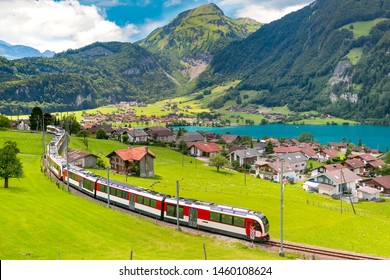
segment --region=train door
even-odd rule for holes
[[[79,189],[81,190],[82,189],[84,184],[83,185],[84,181],[84,178],[83,178],[79,176],[78,179],[79,177]]]
[[[131,193],[130,192],[129,206],[130,210],[135,210],[135,194]]]
[[[190,208],[189,211],[189,226],[193,227],[197,227],[197,220],[198,214],[198,210],[194,208]]]

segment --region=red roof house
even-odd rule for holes
[[[116,150],[112,152],[107,156],[110,160],[111,169],[115,171],[120,173],[133,174],[137,175],[141,177],[154,177],[154,160],[155,156],[153,152],[147,147],[139,147],[137,148],[129,148],[121,150]]]
[[[214,156],[217,152],[221,151],[221,148],[215,143],[198,142],[194,142],[189,145],[190,153],[199,156],[206,157],[210,157]]]

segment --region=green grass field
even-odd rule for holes
[[[56,259],[59,251],[62,259],[128,259],[131,249],[135,259],[203,259],[202,244],[206,244],[209,259],[279,259],[276,255],[248,248],[241,242],[227,243],[219,239],[193,236],[160,226],[138,217],[129,216],[85,200],[60,189],[40,172],[41,135],[32,133],[8,132],[0,132],[0,146],[5,141],[10,139],[18,142],[26,176],[22,180],[11,179],[9,189],[0,188],[0,236],[0,259]],[[390,224],[390,202],[380,203],[360,203],[355,206],[359,215],[352,214],[350,205],[345,204],[342,215],[338,209],[340,202],[327,197],[308,193],[296,185],[289,185],[285,187],[284,220],[284,240],[390,257],[390,238],[388,231]],[[129,177],[127,183],[148,188],[157,180],[153,188],[157,191],[175,195],[176,180],[183,179],[180,183],[180,196],[250,208],[264,212],[270,220],[270,233],[273,238],[279,238],[279,215],[280,199],[279,184],[264,181],[238,173],[224,170],[220,172],[191,157],[185,157],[182,165],[182,155],[169,149],[153,146],[149,148],[156,154],[155,167],[156,177],[148,179]],[[97,154],[106,155],[112,150],[127,147],[119,142],[89,138],[89,150]],[[82,140],[72,136],[70,147],[83,148]],[[120,181],[125,181],[125,176],[111,173],[109,178]],[[107,171],[95,170],[93,171],[105,176]]]
[[[378,23],[382,21],[387,20],[386,18],[379,18],[369,21],[363,21],[355,22],[351,24],[348,24],[340,28],[343,29],[348,29],[352,31],[354,35],[354,38],[359,38],[359,37],[368,35],[372,28],[373,27]],[[353,26],[353,28],[352,29],[349,27]]]

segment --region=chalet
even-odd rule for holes
[[[148,138],[149,135],[143,130],[141,129],[132,129],[130,130],[129,130],[125,133],[127,134],[129,138],[128,141],[133,143],[146,142],[147,142]]]
[[[177,144],[181,142],[181,141],[185,141],[186,143],[199,142],[206,142],[206,137],[198,132],[187,132],[182,135],[182,136],[177,138],[176,143]]]
[[[259,160],[263,153],[262,151],[255,149],[243,149],[239,150],[236,150],[228,154],[228,159],[229,159],[231,165],[233,161],[237,161],[239,162],[239,166],[241,167],[247,164],[252,165],[257,161]]]
[[[378,159],[370,154],[364,153],[365,154],[356,155],[352,158],[356,159],[360,159],[361,160],[366,164],[369,162],[377,160]]]
[[[337,195],[341,193],[350,192],[355,197],[357,193],[356,188],[358,181],[362,179],[353,172],[346,168],[342,168],[344,169],[330,171],[325,173],[316,175],[309,179],[309,181],[313,181],[321,183],[326,184],[332,187],[331,195]]]
[[[198,142],[194,142],[188,145],[189,150],[190,148],[190,153],[200,157],[211,157],[215,155],[216,155],[217,152],[221,151],[221,149],[217,144],[213,143]]]
[[[300,149],[300,152],[303,154],[309,159],[317,160],[318,158],[318,157],[316,153],[313,148],[309,146],[305,146]]]
[[[131,174],[135,174],[141,177],[154,177],[154,160],[155,156],[153,152],[148,149],[148,147],[139,147],[137,148],[129,148],[121,150],[116,150],[107,155],[110,161],[111,169],[119,173]]]
[[[365,168],[366,164],[361,160],[357,159],[350,159],[343,162],[342,165],[350,170],[356,174],[358,174],[363,175],[365,172]]]
[[[69,163],[79,167],[86,168],[95,168],[97,167],[96,163],[98,156],[95,155],[90,153],[77,150],[70,150],[68,154],[68,159]]]
[[[300,148],[296,146],[290,146],[288,147],[282,146],[278,147],[275,147],[274,149],[274,153],[277,154],[278,154],[295,153],[300,151]]]
[[[260,160],[255,163],[256,171],[256,176],[259,176],[261,179],[274,181],[276,182],[280,182],[281,170],[281,163],[278,161],[266,161]],[[291,164],[283,162],[283,180],[288,181],[292,183],[298,181],[298,177],[297,173],[294,169],[294,168]]]
[[[344,152],[345,154],[348,144],[344,142],[329,142],[328,144],[330,148],[334,149],[338,151]]]
[[[235,141],[240,141],[241,137],[237,135],[226,134],[222,134],[224,135],[221,135],[221,139],[227,144],[229,144]]]
[[[304,189],[310,192],[317,192],[320,194],[324,194],[329,196],[336,195],[336,188],[335,188],[331,185],[322,183],[320,182],[309,180],[303,184],[303,189]]]
[[[312,171],[311,176],[316,176],[316,175],[325,173],[330,171],[339,170],[343,169],[344,167],[345,166],[340,163],[337,163],[333,164],[329,164],[322,166],[319,167],[313,170]]]
[[[293,166],[294,172],[295,170],[297,174],[303,174],[305,171],[306,167],[306,163],[308,159],[300,152],[296,152],[292,153],[287,153],[280,156],[280,157],[284,162],[288,163]]]
[[[361,154],[365,152],[363,147],[359,146],[354,146],[352,149],[352,154]]]
[[[331,160],[334,158],[338,157],[338,151],[337,151],[333,149],[329,148],[330,149],[322,149],[319,151],[317,153],[318,160],[322,162],[326,161]]]
[[[376,177],[368,179],[362,180],[362,182],[361,182],[363,186],[367,186],[372,187],[379,190],[384,194],[389,194],[390,196],[390,175],[385,176],[377,177]]]
[[[96,134],[96,133],[99,129],[103,129],[106,132],[107,136],[111,136],[111,135],[114,131],[111,124],[91,124],[90,126],[86,126],[85,129],[85,130],[89,131],[92,135]]]
[[[149,138],[151,138],[156,141],[165,142],[173,142],[173,135],[174,135],[173,131],[165,127],[159,126],[155,126],[157,127],[151,127],[145,128],[145,132],[149,135]]]
[[[375,172],[375,169],[379,169],[383,167],[385,164],[386,163],[382,160],[376,160],[368,162],[367,163],[365,167],[368,174]]]

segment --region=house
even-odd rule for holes
[[[221,151],[221,149],[216,143],[196,142],[192,142],[194,143],[190,143],[188,146],[189,149],[191,154],[201,157],[211,157],[215,155],[216,155],[217,152]]]
[[[247,164],[252,165],[257,161],[258,161],[263,153],[261,150],[253,149],[243,149],[239,150],[236,150],[228,154],[228,159],[229,159],[231,165],[233,161],[237,161],[239,162],[239,166],[241,167]]]
[[[365,168],[366,164],[361,160],[357,159],[350,159],[343,162],[342,165],[350,170],[356,174],[361,174],[362,176],[365,172]]]
[[[241,137],[237,135],[226,134],[222,134],[224,135],[221,135],[221,139],[227,144],[229,144],[235,141],[240,141]]]
[[[146,142],[147,142],[148,138],[149,135],[143,130],[141,129],[130,129],[125,132],[128,136],[129,137],[128,141],[133,143]]]
[[[375,172],[375,169],[379,168],[379,169],[383,167],[385,164],[386,163],[382,160],[373,160],[375,161],[371,161],[367,162],[366,166],[365,166],[367,174],[369,174]]]
[[[313,170],[312,171],[311,176],[316,176],[316,175],[325,173],[331,171],[336,170],[340,170],[344,168],[344,166],[340,163],[337,163],[333,164],[329,164],[322,166],[319,167]]]
[[[338,157],[338,151],[337,151],[333,149],[329,148],[330,149],[322,149],[317,152],[317,156],[319,161],[323,162],[325,161],[332,160],[334,158]]]
[[[300,152],[295,152],[293,153],[287,153],[280,156],[280,160],[281,159],[285,162],[290,164],[297,173],[298,174],[303,174],[305,171],[306,167],[306,163],[308,159]]]
[[[199,142],[204,142],[206,141],[206,137],[198,132],[187,132],[182,135],[182,136],[177,138],[176,143],[177,144],[178,144],[182,141],[185,141],[186,143]]]
[[[151,138],[156,141],[165,142],[173,142],[174,138],[174,134],[173,131],[165,127],[159,126],[155,126],[157,127],[149,127],[144,129],[145,131],[149,136]]]
[[[106,133],[106,134],[109,138],[111,135],[115,130],[113,129],[111,124],[103,124],[99,125],[97,124],[93,124],[89,126],[84,127],[86,128],[84,129],[88,131],[93,135],[97,133],[96,132],[100,129],[103,129]]]
[[[280,182],[281,171],[281,163],[278,161],[266,161],[260,160],[255,163],[256,172],[256,176],[259,176],[261,179],[274,181],[276,182]],[[297,174],[292,165],[289,164],[284,162],[283,165],[283,180],[294,182],[298,181],[298,177]]]
[[[329,142],[328,144],[330,148],[340,151],[344,153],[345,153],[347,148],[348,144],[344,142]]]
[[[307,180],[303,185],[303,189],[304,189],[310,192],[317,192],[320,194],[324,194],[329,196],[336,195],[336,188],[328,184],[326,184],[312,180]]]
[[[116,150],[107,155],[110,160],[111,169],[119,173],[135,174],[141,177],[154,177],[154,160],[155,156],[153,152],[148,149],[148,147],[138,147],[136,148],[129,148],[121,150]]]
[[[384,176],[376,177],[364,180],[361,182],[363,186],[367,186],[375,188],[379,190],[384,194],[389,194],[390,196],[390,175],[386,175],[388,176]]]
[[[359,200],[367,200],[369,201],[376,200],[380,199],[380,195],[381,191],[375,188],[370,187],[366,186],[368,187],[361,187],[357,189],[357,193]]]
[[[97,167],[96,163],[98,156],[95,155],[90,153],[77,150],[70,150],[68,154],[68,161],[69,163],[79,167],[86,168],[95,168]]]
[[[308,180],[313,181],[326,184],[333,187],[332,193],[337,195],[341,193],[350,192],[355,197],[357,193],[356,188],[357,184],[361,179],[361,177],[357,175],[353,172],[346,168],[342,168],[344,169],[329,171],[325,173],[314,176]]]
[[[300,148],[296,146],[290,146],[288,147],[282,146],[278,147],[275,147],[274,149],[274,153],[277,154],[278,154],[295,153],[300,151]]]
[[[363,154],[353,156],[354,159],[358,159],[362,160],[366,165],[369,162],[377,160],[378,159],[370,154],[365,153]]]
[[[305,146],[300,149],[300,152],[304,154],[308,159],[318,160],[318,157],[316,153],[313,148],[309,146]]]

